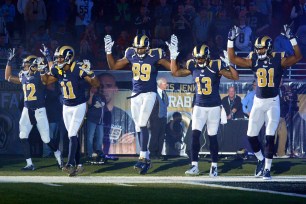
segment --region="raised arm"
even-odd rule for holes
[[[9,54],[6,67],[5,72],[5,80],[7,80],[9,82],[16,84],[21,84],[21,83],[18,76],[16,76],[12,75],[12,61],[15,56],[15,48],[11,49],[9,49],[9,53],[7,54]]]
[[[40,49],[40,51],[46,59],[48,63],[49,70],[51,71],[51,69],[54,63],[52,60],[52,59],[49,49],[43,44],[42,43],[43,49],[44,50]]]
[[[112,46],[114,45],[114,41],[112,41],[112,39],[110,35],[106,35],[104,38],[105,45],[105,49],[108,65],[111,70],[117,70],[122,69],[128,65],[129,63],[129,61],[125,58],[123,58],[119,60],[115,61],[115,60],[112,54]]]
[[[218,73],[229,79],[236,80],[240,79],[239,78],[239,75],[236,69],[231,66],[228,58],[228,54],[224,49],[223,54],[224,52],[224,57],[220,56],[220,58],[223,62],[225,67],[229,67],[229,70],[225,69],[221,69]]]
[[[177,36],[175,36],[174,34],[171,36],[170,43],[166,42],[167,47],[168,46],[170,53],[170,61],[171,59],[170,65],[170,69],[173,76],[178,77],[182,77],[187,76],[191,74],[190,70],[189,70],[185,67],[183,68],[178,66],[176,59],[179,53],[178,50],[178,41]]]
[[[229,61],[234,64],[240,67],[251,68],[252,64],[252,63],[251,59],[248,59],[242,58],[236,55],[234,49],[234,43],[235,39],[239,36],[239,28],[235,26],[234,27],[230,29],[228,36],[227,50],[228,54]]]
[[[282,58],[281,65],[284,69],[285,68],[289,67],[295,64],[300,60],[303,58],[302,54],[296,40],[296,36],[294,35],[290,26],[286,25],[284,25],[283,28],[283,30],[281,34],[287,37],[290,41],[293,47],[294,53],[294,55],[287,57]]]

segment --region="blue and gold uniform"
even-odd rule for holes
[[[249,56],[249,57],[252,61],[252,70],[254,73],[255,77],[257,80],[256,97],[259,98],[272,98],[277,96],[279,92],[279,88],[281,79],[283,74],[283,69],[281,66],[281,60],[284,56],[284,52],[279,53],[273,52],[271,58],[268,58],[264,60],[258,60],[258,55],[255,53],[251,52]]]
[[[187,61],[187,65],[186,67],[191,71],[193,79],[193,81],[195,84],[195,93],[196,95],[194,104],[201,107],[211,107],[220,106],[221,104],[221,100],[219,92],[219,88],[220,80],[221,76],[219,76],[219,72],[221,68],[221,60],[214,60],[210,61],[209,65],[204,67],[203,68],[197,65],[195,60],[193,59]]]
[[[136,93],[157,92],[157,85],[156,80],[158,71],[157,68],[157,62],[161,59],[165,57],[165,54],[162,49],[158,48],[159,49],[152,49],[148,50],[148,54],[145,55],[145,57],[141,58],[136,54],[135,48],[130,47],[126,49],[125,54],[125,58],[132,64],[133,80],[132,79],[133,85],[133,92]]]
[[[26,107],[33,110],[45,107],[45,86],[42,82],[41,80],[40,73],[39,72],[35,72],[34,74],[30,76],[26,76],[25,74],[21,73],[20,76],[20,80],[24,94],[24,107]]]
[[[51,70],[51,74],[58,79],[59,84],[60,84],[63,97],[63,104],[69,106],[75,106],[86,102],[85,91],[85,84],[84,77],[88,76],[87,73],[80,69],[81,64],[74,62],[71,65],[70,70],[66,71],[57,67],[56,64]]]

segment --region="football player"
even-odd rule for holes
[[[94,73],[90,69],[90,63],[87,59],[79,63],[74,60],[75,52],[71,46],[62,46],[57,48],[54,54],[54,61],[52,61],[47,47],[44,46],[44,50],[40,50],[47,59],[50,69],[50,75],[46,75],[46,80],[47,84],[54,83],[56,80],[60,84],[63,98],[63,118],[65,126],[68,132],[69,142],[69,148],[68,161],[62,170],[67,172],[69,176],[74,176],[84,171],[84,169],[80,163],[80,148],[77,134],[83,122],[86,111],[86,107],[85,86],[84,81],[95,87],[99,87],[99,81],[95,77]]]
[[[171,69],[173,76],[182,77],[192,75],[193,81],[195,85],[195,100],[192,115],[192,130],[191,153],[191,168],[184,173],[187,175],[199,175],[198,160],[198,156],[200,148],[200,141],[201,131],[206,123],[210,144],[210,150],[212,161],[209,175],[212,177],[217,177],[218,146],[217,133],[221,117],[221,99],[219,93],[220,78],[223,76],[229,79],[235,80],[239,80],[238,72],[231,66],[229,64],[226,51],[224,51],[224,57],[221,57],[221,60],[212,60],[210,57],[210,50],[208,46],[204,44],[199,46],[195,46],[192,53],[193,59],[188,60],[184,67],[179,67],[176,61],[178,54],[178,41],[176,36],[172,34],[170,44],[166,43],[170,49]]]
[[[106,35],[104,39],[105,43],[105,49],[107,56],[107,61],[110,69],[117,70],[125,68],[128,64],[132,64],[133,80],[132,78],[133,88],[131,98],[131,112],[136,128],[140,143],[140,154],[139,161],[133,167],[138,170],[140,174],[146,174],[151,165],[151,163],[147,146],[148,146],[149,135],[147,125],[151,113],[155,102],[157,90],[157,84],[156,80],[158,71],[157,65],[161,65],[170,71],[170,62],[164,58],[165,54],[162,49],[151,49],[149,45],[149,38],[145,35],[137,35],[134,39],[133,46],[126,49],[124,57],[118,60],[115,60],[112,54],[112,47],[114,43],[110,35]]]
[[[262,36],[257,38],[254,45],[255,49],[253,53],[252,51],[247,58],[243,58],[236,56],[234,49],[234,39],[239,36],[239,29],[235,26],[229,31],[227,48],[230,61],[240,67],[251,68],[255,76],[257,83],[256,93],[254,99],[254,104],[251,110],[248,125],[247,135],[251,146],[258,160],[257,166],[255,172],[255,177],[259,177],[263,174],[263,179],[267,180],[271,179],[270,170],[272,162],[273,154],[275,132],[278,126],[280,115],[279,88],[280,82],[283,74],[283,70],[297,63],[303,57],[297,44],[296,38],[293,34],[291,29],[288,25],[284,25],[282,34],[290,40],[294,50],[294,55],[288,57],[284,57],[284,52],[278,53],[272,51],[272,39],[268,36]],[[258,139],[259,131],[265,122],[266,128],[266,144],[264,150],[265,155],[264,157],[261,151],[261,145]]]
[[[30,55],[23,59],[22,69],[19,74],[19,76],[14,76],[12,73],[12,61],[15,55],[15,49],[9,50],[9,55],[8,60],[5,71],[5,79],[9,82],[16,84],[22,84],[22,87],[24,95],[24,107],[22,111],[21,116],[19,123],[19,127],[20,131],[19,135],[24,153],[26,159],[27,165],[20,170],[35,170],[35,167],[31,159],[30,149],[30,145],[28,139],[30,132],[32,129],[33,125],[36,125],[41,137],[42,141],[48,145],[54,152],[54,154],[60,169],[64,165],[61,156],[61,152],[57,148],[54,141],[50,139],[49,130],[49,125],[45,107],[45,86],[43,81],[43,77],[47,65],[43,65],[43,58],[38,58],[34,55]]]

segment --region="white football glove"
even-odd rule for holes
[[[230,65],[229,58],[228,60],[228,55],[227,51],[223,50],[224,56],[225,57],[220,56],[220,58],[224,63],[226,67],[229,67]]]
[[[231,28],[228,34],[228,40],[234,41],[239,35],[240,34],[240,30],[239,27],[235,26]]]
[[[288,25],[286,24],[284,25],[283,26],[283,30],[282,28],[281,34],[287,37],[289,40],[294,38],[296,37],[293,33],[291,26],[292,25]]]
[[[178,40],[176,35],[172,34],[171,36],[170,43],[166,42],[165,42],[169,49],[170,53],[170,59],[172,60],[176,60],[177,56],[179,55],[178,48]]]
[[[105,51],[107,54],[111,54],[112,52],[112,48],[114,44],[114,40],[113,42],[112,39],[110,35],[106,35],[104,38],[105,46]]]
[[[15,48],[11,49],[11,47],[8,51],[8,61],[11,61],[15,56]]]
[[[80,69],[87,73],[88,76],[92,78],[95,76],[94,72],[90,70],[91,68],[91,64],[89,60],[84,59],[81,66],[80,65]]]

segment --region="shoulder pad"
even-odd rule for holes
[[[217,66],[217,70],[220,71],[222,67],[222,61],[219,59],[213,61],[216,61]]]
[[[128,58],[136,54],[135,51],[136,50],[132,47],[128,47],[125,51],[125,53],[124,57],[127,58]]]
[[[160,59],[164,58],[165,56],[165,52],[160,48],[153,48],[155,49],[150,49],[148,55],[153,56],[157,55],[159,58]]]
[[[272,54],[271,54],[273,58],[278,57],[283,58],[285,56],[285,52],[272,52]]]
[[[247,57],[248,59],[252,59],[254,52],[252,50],[252,53],[251,51]]]
[[[189,69],[193,66],[194,67],[195,66],[195,62],[194,59],[189,59],[186,63],[186,68]]]

